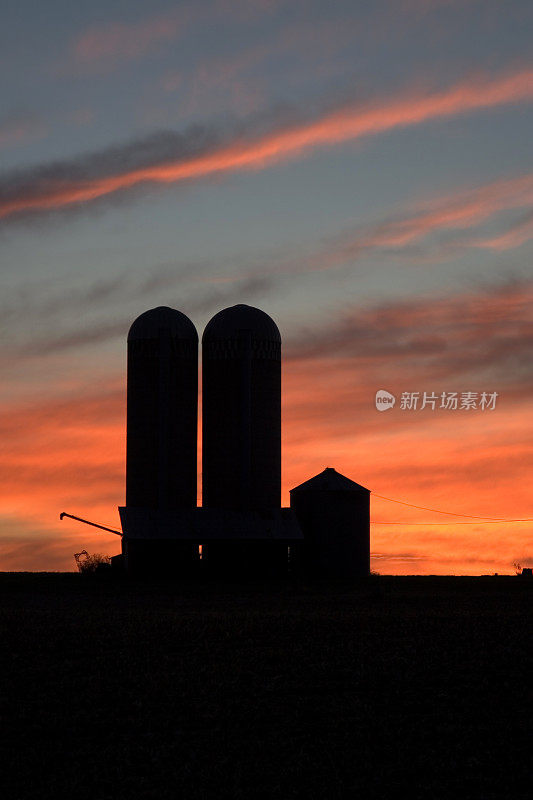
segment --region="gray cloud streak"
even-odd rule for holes
[[[132,170],[142,167],[149,167],[170,160],[184,160],[204,154],[222,143],[224,139],[223,131],[217,131],[206,126],[194,125],[182,132],[168,131],[159,131],[142,138],[109,147],[97,152],[81,155],[76,158],[56,161],[28,168],[15,170],[0,175],[0,203],[5,203],[11,200],[31,200],[52,190],[73,189],[89,181]]]
[[[0,306],[0,329],[10,330],[10,340],[7,346],[0,347],[0,364],[6,368],[22,359],[49,355],[101,343],[125,336],[135,316],[143,310],[149,299],[164,289],[167,296],[162,304],[177,307],[188,315],[203,314],[216,311],[226,304],[251,300],[262,297],[273,288],[273,281],[263,276],[251,276],[221,284],[207,283],[187,292],[187,301],[185,305],[175,295],[175,287],[187,277],[193,277],[198,265],[186,265],[180,269],[166,265],[139,279],[132,279],[128,273],[109,279],[100,280],[89,286],[67,291],[42,302],[42,295],[29,286],[23,288],[17,298]],[[87,309],[96,305],[105,310],[104,317],[85,324],[75,323],[65,326],[65,318],[78,319]],[[113,310],[120,299],[122,308],[125,300],[138,309],[131,314],[114,315]],[[13,342],[13,335],[18,329],[22,328],[17,341]],[[32,320],[31,333],[28,337],[28,320]],[[67,328],[58,334],[57,329],[62,326]],[[138,308],[139,301],[143,301],[143,308]]]
[[[413,300],[384,303],[367,309],[346,310],[345,314],[330,325],[303,331],[292,340],[286,352],[288,359],[295,360],[349,358],[364,369],[390,364],[390,375],[408,371],[412,379],[422,376],[438,379],[468,373],[474,376],[487,372],[505,382],[520,381],[525,385],[533,382],[531,367],[531,353],[533,349],[533,330],[531,324],[531,303],[533,299],[533,282],[517,281],[461,294],[417,298]]]

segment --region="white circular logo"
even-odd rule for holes
[[[394,395],[385,390],[381,389],[376,392],[375,399],[375,403],[377,411],[385,411],[392,408],[395,405],[396,399]]]

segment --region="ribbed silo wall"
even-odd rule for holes
[[[252,318],[249,329],[232,330],[230,308],[225,322],[229,335],[221,335],[219,331],[211,332],[208,326],[204,335],[202,360],[203,378],[202,398],[203,414],[203,505],[212,508],[279,508],[281,497],[281,343],[254,329]]]
[[[178,311],[174,319],[167,314],[161,321],[155,318],[135,327],[134,322],[128,338],[126,498],[126,506],[166,509],[196,506],[197,484],[197,404],[198,382],[198,339],[193,324]]]

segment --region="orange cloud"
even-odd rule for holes
[[[345,108],[326,115],[314,122],[296,125],[250,141],[243,139],[228,145],[216,147],[199,155],[133,168],[127,171],[83,180],[63,176],[54,180],[29,182],[20,195],[5,193],[0,205],[0,219],[24,212],[50,210],[88,202],[144,184],[157,183],[176,183],[200,179],[233,171],[265,169],[268,165],[292,158],[301,157],[319,147],[332,146],[389,131],[478,110],[533,99],[533,72],[527,69],[507,76],[493,80],[469,79],[443,91],[430,93],[408,93],[384,103],[376,102],[354,108]]]
[[[445,511],[491,517],[533,517],[533,509],[525,479],[533,454],[533,441],[530,431],[531,399],[530,351],[532,345],[530,319],[533,286],[517,283],[492,290],[382,304],[366,310],[347,311],[346,316],[308,331],[287,343],[284,370],[284,501],[288,502],[288,489],[330,465],[377,493]],[[530,562],[533,558],[530,535],[531,523],[492,524],[480,522],[464,525],[462,520],[398,505],[372,497],[372,536],[373,568],[383,573],[436,573],[477,574],[489,572],[513,572],[513,561]],[[489,391],[500,392],[494,412],[430,410],[411,412],[398,409],[401,391]],[[398,398],[395,409],[380,414],[374,407],[374,394],[381,387],[393,392]]]
[[[498,251],[504,251],[521,245],[533,238],[533,216],[528,215],[528,217],[511,226],[505,231],[495,236],[491,236],[475,239],[471,241],[472,246],[486,249],[490,249]]]
[[[284,503],[288,502],[288,489],[330,464],[380,494],[466,514],[509,517],[529,511],[529,494],[522,478],[533,451],[532,437],[527,437],[530,409],[526,403],[502,408],[492,415],[405,415],[380,414],[372,407],[373,395],[365,384],[365,373],[349,373],[347,363],[325,365],[314,360],[297,364],[285,370],[284,427]],[[14,409],[3,415],[4,455],[0,479],[0,569],[73,569],[73,553],[81,549],[112,554],[119,551],[119,542],[110,534],[101,534],[73,521],[58,522],[58,513],[63,510],[118,528],[116,508],[124,499],[125,393],[116,392],[106,397],[74,395],[66,401],[36,403],[24,410]],[[530,559],[530,524],[496,525],[479,522],[466,526],[442,516],[395,505],[374,497],[372,503],[372,548],[375,570],[394,573],[433,572],[447,573],[512,572],[512,562]]]
[[[529,319],[533,287],[527,283],[503,285],[489,290],[378,305],[348,312],[344,318],[298,336],[286,336],[283,387],[283,503],[288,504],[288,490],[327,466],[334,466],[376,493],[429,507],[482,516],[514,518],[533,515],[524,475],[533,455],[529,369],[531,346]],[[0,469],[0,569],[73,569],[72,553],[82,549],[113,554],[119,550],[119,542],[110,534],[99,533],[74,521],[58,522],[62,510],[114,527],[118,526],[117,507],[124,499],[125,437],[125,376],[109,375],[103,392],[86,384],[66,388],[61,396],[4,406],[0,418],[3,453]],[[531,523],[462,525],[461,520],[389,503],[374,496],[372,502],[374,568],[382,572],[422,572],[455,573],[512,572],[512,562],[531,560]],[[379,387],[394,391],[499,391],[495,411],[402,411],[398,408],[382,413],[375,411],[374,394]]]
[[[490,416],[483,412],[438,412],[375,411],[374,391],[384,384],[372,381],[373,370],[344,361],[335,363],[312,360],[308,365],[286,366],[284,416],[284,471],[285,503],[288,497],[287,489],[330,465],[381,495],[461,514],[511,518],[533,515],[529,492],[524,477],[533,456],[533,440],[527,432],[532,405],[523,395],[521,403],[508,404],[503,390],[499,408]],[[436,573],[477,574],[491,572],[512,573],[515,559],[526,564],[533,559],[530,531],[532,523],[493,524],[452,517],[410,508],[371,496],[373,569],[385,573]],[[462,385],[453,380],[455,390]]]
[[[59,522],[59,512],[76,510],[90,519],[103,520],[112,526],[119,526],[117,507],[123,500],[125,449],[125,389],[117,386],[114,381],[110,390],[99,394],[72,389],[66,397],[60,397],[4,408],[0,415],[0,433],[3,443],[3,458],[0,467],[0,569],[74,569],[73,552],[84,549],[112,554],[120,550],[120,542],[99,535],[89,528],[78,530],[75,526]]]
[[[278,268],[278,272],[291,273],[313,270],[327,270],[348,262],[352,263],[375,250],[388,251],[398,254],[405,250],[412,257],[412,247],[428,240],[433,236],[450,231],[461,232],[478,228],[489,219],[496,218],[500,224],[503,213],[533,206],[533,172],[519,177],[503,179],[472,189],[459,191],[454,195],[429,200],[423,206],[392,218],[334,236],[303,260],[287,260]],[[516,222],[503,219],[504,230],[497,235],[475,234],[468,236],[458,236],[440,248],[444,255],[463,249],[474,248],[491,249],[504,251],[519,246],[533,237],[533,227],[530,215],[526,219]]]
[[[76,569],[74,554],[84,549],[91,553],[100,553],[104,555],[114,555],[120,552],[120,537],[111,535],[105,536],[96,534],[96,530],[83,525],[84,530],[77,532],[73,525],[67,529],[65,524],[57,529],[52,526],[47,530],[42,521],[25,520],[18,517],[0,516],[0,568],[4,571],[72,571]]]

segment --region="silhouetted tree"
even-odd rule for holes
[[[111,568],[111,561],[110,557],[99,553],[89,555],[86,551],[83,551],[85,558],[76,558],[79,571],[83,574],[92,574],[104,572]]]

